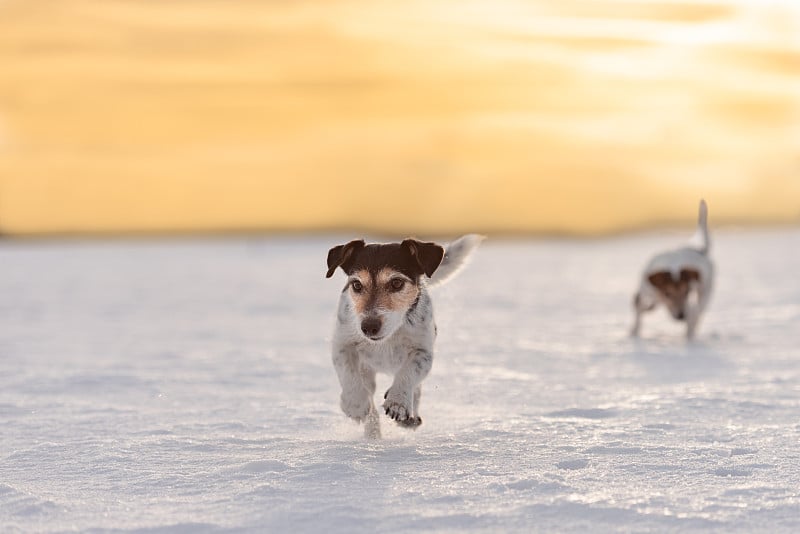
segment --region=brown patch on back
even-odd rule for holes
[[[359,292],[354,291],[352,285],[348,288],[357,314],[362,315],[369,315],[379,310],[388,311],[404,311],[410,308],[416,300],[419,294],[419,287],[405,275],[391,268],[383,268],[375,274],[366,269],[362,269],[351,274],[351,278],[357,278],[364,288]],[[404,280],[404,287],[399,291],[394,291],[391,285],[393,280],[398,278]]]

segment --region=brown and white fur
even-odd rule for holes
[[[656,255],[645,268],[641,279],[639,289],[634,298],[635,321],[630,335],[639,336],[642,314],[653,309],[659,304],[664,304],[674,319],[687,322],[686,336],[691,340],[695,334],[699,320],[708,303],[713,283],[713,264],[709,258],[710,242],[707,223],[707,207],[705,201],[701,200],[699,209],[698,226],[694,239],[700,241],[694,246],[688,246]]]
[[[436,329],[431,301],[427,288],[445,281],[455,274],[482,240],[482,236],[466,235],[451,243],[446,249],[438,244],[407,239],[399,243],[367,245],[362,239],[334,247],[328,252],[328,278],[340,267],[348,277],[339,300],[336,326],[332,343],[332,358],[342,389],[340,405],[345,414],[356,421],[365,423],[365,436],[372,438],[380,438],[379,417],[373,399],[376,387],[376,372],[394,375],[393,383],[384,396],[383,411],[402,427],[414,429],[422,423],[418,412],[421,393],[421,382],[431,370]]]

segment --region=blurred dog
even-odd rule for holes
[[[707,205],[702,199],[699,206],[698,227],[693,241],[697,241],[696,246],[688,246],[660,254],[651,259],[644,271],[639,289],[634,298],[635,321],[630,335],[639,336],[642,314],[653,309],[659,304],[664,304],[674,319],[687,322],[687,339],[694,338],[700,317],[706,307],[709,300],[713,283],[713,265],[709,258],[710,241],[707,223]]]
[[[418,411],[421,393],[421,383],[431,369],[436,331],[431,300],[427,288],[444,282],[456,273],[483,238],[476,235],[465,235],[445,248],[435,243],[407,239],[399,243],[366,245],[361,239],[331,248],[327,258],[328,271],[325,277],[331,277],[338,267],[349,277],[339,300],[337,322],[332,345],[332,358],[342,389],[340,406],[347,416],[365,424],[365,436],[372,438],[380,437],[379,417],[373,401],[377,372],[394,375],[393,383],[384,396],[383,408],[386,414],[403,427],[414,429],[422,423]]]

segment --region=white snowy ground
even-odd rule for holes
[[[629,340],[630,301],[641,267],[651,252],[682,243],[682,234],[648,235],[600,240],[488,240],[460,277],[434,292],[439,334],[433,372],[425,382],[422,408],[423,426],[413,434],[383,420],[385,440],[370,443],[338,410],[338,385],[327,354],[335,304],[344,278],[324,279],[326,251],[339,238],[298,238],[97,242],[0,242],[0,529],[4,532],[105,531],[186,532],[605,531],[800,532],[800,230],[716,231],[713,251],[719,274],[716,293],[697,342],[686,344],[682,328],[661,311],[646,318],[641,341]]]

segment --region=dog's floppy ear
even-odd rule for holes
[[[669,285],[673,282],[671,273],[667,271],[660,271],[651,274],[648,276],[648,280],[653,286],[657,288],[661,288],[665,287]]]
[[[330,278],[334,273],[337,267],[341,267],[346,270],[353,258],[353,254],[365,246],[365,242],[362,238],[361,240],[354,240],[344,245],[339,245],[334,247],[329,250],[327,258],[327,263],[328,269],[326,274],[326,278]]]
[[[419,267],[421,271],[430,278],[440,264],[444,256],[444,248],[436,243],[430,242],[422,242],[412,239],[405,239],[401,244],[402,247],[406,248],[413,260]]]

